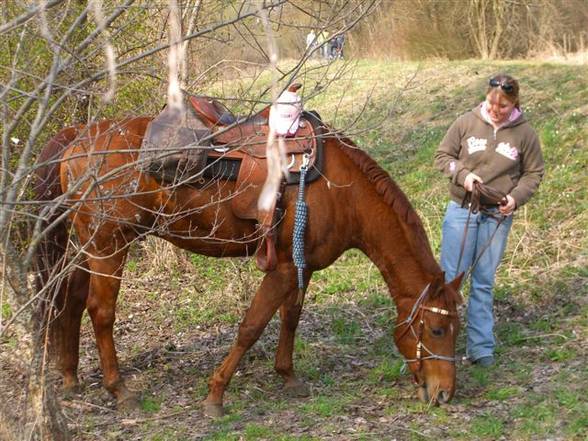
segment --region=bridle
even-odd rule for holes
[[[425,311],[450,317],[457,317],[457,312],[453,312],[445,309],[435,307],[425,306],[424,302],[430,290],[430,282],[425,287],[417,299],[410,313],[406,319],[401,322],[396,324],[395,328],[402,326],[406,326],[402,333],[397,337],[397,341],[404,337],[409,329],[416,340],[416,355],[414,359],[405,358],[406,363],[416,363],[417,370],[415,374],[415,381],[418,385],[417,375],[422,369],[422,360],[438,360],[447,361],[455,364],[458,357],[451,357],[434,353],[423,343],[422,338],[424,327],[424,317]],[[415,329],[415,322],[419,321],[416,330]],[[424,351],[427,355],[423,355]]]

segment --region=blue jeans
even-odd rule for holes
[[[471,275],[471,284],[467,312],[467,357],[473,361],[488,356],[492,356],[495,348],[493,306],[493,289],[496,271],[504,253],[513,217],[510,216],[504,219],[496,232],[497,220],[491,216],[479,213],[471,215],[464,250],[459,269],[457,267],[459,259],[464,230],[468,215],[468,208],[461,208],[459,204],[451,200],[447,207],[442,229],[441,265],[445,273],[445,278],[447,282],[451,281],[461,272],[467,271],[478,256],[482,253]],[[483,251],[493,234],[494,234],[489,246]],[[495,213],[499,215],[497,208]]]

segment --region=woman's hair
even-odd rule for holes
[[[511,76],[503,73],[501,73],[494,76],[489,80],[488,87],[486,94],[487,95],[493,92],[496,92],[503,96],[513,103],[514,103],[516,107],[520,107],[519,89],[519,85],[518,81]]]

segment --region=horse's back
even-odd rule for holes
[[[87,230],[84,224],[90,224],[98,219],[106,219],[99,230],[106,235],[111,234],[117,225],[129,230],[148,223],[150,216],[146,213],[159,207],[159,188],[153,179],[141,173],[137,167],[138,152],[147,126],[151,119],[147,117],[138,117],[119,120],[104,120],[86,127],[69,146],[64,152],[60,167],[61,190],[69,193],[69,205],[76,208],[71,216],[80,233]]]
[[[115,163],[130,163],[136,160],[137,155],[136,151],[140,148],[143,137],[148,124],[151,119],[146,117],[137,117],[120,120],[104,120],[88,126],[78,131],[77,135],[64,152],[61,164],[61,174],[63,179],[65,170],[69,173],[70,178],[80,178],[87,170],[91,170],[98,176],[112,171]]]

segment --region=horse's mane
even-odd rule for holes
[[[382,196],[385,203],[390,206],[397,215],[409,241],[428,272],[433,275],[440,274],[440,268],[433,255],[429,241],[421,221],[405,194],[387,172],[380,167],[367,153],[359,148],[348,138],[337,136],[339,146],[346,156],[353,161],[372,184],[377,193]]]

